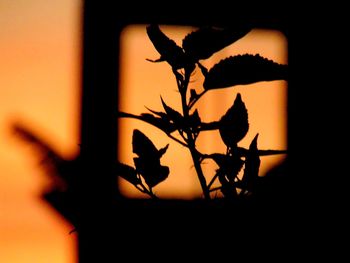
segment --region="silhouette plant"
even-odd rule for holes
[[[259,55],[245,54],[227,57],[208,70],[199,61],[207,59],[217,52],[246,35],[252,29],[248,27],[225,28],[203,27],[187,35],[182,41],[182,48],[163,33],[158,25],[152,24],[146,27],[149,39],[161,56],[157,60],[146,59],[151,62],[165,62],[169,64],[175,77],[181,100],[182,113],[168,105],[161,97],[161,101],[164,111],[156,111],[148,108],[149,112],[138,115],[119,111],[119,117],[133,118],[138,119],[154,126],[162,131],[170,138],[188,149],[191,155],[194,167],[205,199],[212,199],[211,193],[220,190],[224,197],[230,199],[246,198],[258,192],[261,178],[259,174],[260,156],[287,153],[283,150],[264,150],[258,149],[258,133],[252,140],[248,149],[239,146],[239,142],[245,137],[249,129],[248,112],[241,96],[238,92],[233,104],[222,117],[218,120],[207,123],[203,122],[195,106],[202,96],[209,91],[241,85],[246,85],[261,81],[287,80],[287,67]],[[134,129],[132,139],[132,150],[138,156],[134,158],[134,167],[124,164],[119,164],[119,175],[132,184],[140,191],[152,197],[157,198],[152,189],[169,176],[169,167],[161,165],[160,159],[166,153],[168,145],[158,150],[149,138],[139,130]],[[227,149],[225,154],[221,153],[203,153],[198,150],[196,143],[199,133],[209,130],[219,132],[222,140]],[[191,76],[197,66],[204,77],[203,87],[200,93],[189,87]],[[202,164],[205,159],[211,159],[217,164],[218,168],[208,183],[203,173]],[[217,180],[220,187],[213,187]],[[239,174],[243,168],[243,175]]]
[[[287,80],[287,66],[279,64],[259,55],[246,54],[233,56],[224,59],[208,70],[200,62],[246,35],[251,29],[247,27],[225,28],[203,27],[189,34],[183,39],[181,48],[165,35],[155,23],[146,27],[148,36],[161,58],[154,60],[146,59],[151,62],[166,62],[170,65],[176,81],[181,100],[182,114],[170,106],[161,98],[164,111],[156,111],[148,108],[149,112],[137,115],[120,111],[118,117],[139,119],[161,130],[171,139],[188,149],[191,155],[194,167],[205,199],[212,199],[211,192],[220,191],[226,199],[236,200],[252,196],[259,192],[264,185],[264,177],[259,177],[260,156],[286,153],[286,150],[264,150],[258,149],[258,133],[252,140],[248,149],[239,146],[239,142],[245,137],[249,129],[248,112],[241,95],[237,93],[233,104],[220,119],[209,123],[203,122],[195,105],[208,91],[232,87],[238,85],[246,85],[261,81]],[[116,166],[116,176],[120,176],[133,185],[141,192],[153,198],[157,198],[153,191],[155,186],[167,179],[170,171],[169,167],[162,165],[160,159],[166,153],[169,144],[158,150],[151,140],[139,130],[135,129],[132,136],[132,151],[138,156],[133,159],[134,166],[129,165],[118,162]],[[75,189],[79,183],[74,175],[80,172],[82,163],[79,156],[73,159],[68,159],[61,156],[46,142],[22,124],[18,123],[13,126],[15,133],[26,141],[36,146],[42,156],[42,161],[54,182],[55,190],[61,191],[67,188]],[[226,153],[201,153],[196,146],[198,136],[203,131],[215,131],[219,133],[223,142],[226,146]],[[199,94],[195,89],[189,89],[192,74],[197,66],[204,77],[203,86]],[[208,182],[204,174],[202,167],[203,162],[209,158],[219,166]],[[216,181],[219,186],[214,187]]]

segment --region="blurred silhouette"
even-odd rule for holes
[[[40,135],[36,134],[27,126],[21,123],[13,123],[13,131],[16,136],[27,143],[31,144],[38,155],[39,163],[51,180],[50,186],[43,195],[44,198],[48,199],[53,206],[72,223],[76,225],[76,207],[74,207],[74,198],[68,201],[70,203],[65,203],[66,197],[75,195],[76,191],[81,187],[81,183],[79,175],[82,170],[82,164],[79,156],[72,159],[68,159],[58,154],[56,150],[41,138]]]
[[[61,191],[65,191],[69,187],[73,187],[76,183],[74,180],[79,169],[79,161],[76,159],[72,159],[70,160],[65,158],[59,154],[46,142],[38,135],[31,131],[29,127],[27,127],[23,124],[19,123],[14,123],[13,128],[14,134],[26,142],[31,144],[34,147],[38,154],[40,162],[39,163],[46,171],[47,175],[51,176],[53,183],[53,188]]]

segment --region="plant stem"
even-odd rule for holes
[[[206,183],[206,179],[205,178],[201,167],[200,160],[201,156],[196,149],[195,144],[195,139],[192,132],[190,131],[192,130],[187,127],[186,126],[184,130],[187,136],[187,145],[190,151],[193,162],[202,190],[205,199],[209,200],[210,199],[211,199],[209,190]],[[182,83],[178,83],[178,85],[181,97],[183,115],[185,120],[185,123],[189,123],[189,110],[190,110],[187,104],[186,96],[187,94],[187,90],[190,78],[190,74],[185,74],[185,77]]]
[[[218,187],[216,187],[210,190],[210,192],[221,190],[222,187],[220,186]]]
[[[220,174],[216,173],[209,183],[208,185],[208,189],[210,189],[213,184],[218,176]]]

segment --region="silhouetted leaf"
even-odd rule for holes
[[[255,184],[258,179],[259,170],[260,164],[260,160],[257,145],[258,134],[257,134],[252,141],[249,147],[249,151],[247,156],[246,156],[244,172],[242,179],[242,183],[241,181],[243,187],[249,190],[253,190]]]
[[[117,175],[121,177],[129,182],[134,185],[142,184],[141,183],[141,181],[137,174],[136,170],[132,167],[128,165],[120,163],[118,163],[117,166]]]
[[[134,163],[137,170],[142,176],[145,180],[146,184],[151,188],[155,186],[166,179],[168,177],[169,171],[169,167],[165,166],[158,165],[149,161],[145,162],[143,159],[139,158],[134,158]]]
[[[208,58],[216,52],[233,43],[247,34],[250,30],[250,28],[241,26],[243,27],[230,28],[222,29],[211,27],[204,27],[197,30],[187,35],[183,40],[182,46],[185,51],[186,55],[188,55],[195,61]]]
[[[217,153],[209,155],[211,159],[212,158],[217,164],[222,171],[222,173],[226,176],[229,181],[233,183],[242,168],[244,164],[244,161],[237,155],[236,154],[232,155],[226,155]]]
[[[133,152],[139,156],[134,158],[134,162],[136,169],[137,173],[141,174],[145,181],[149,187],[153,187],[167,178],[169,173],[169,167],[160,165],[160,159],[162,155],[166,152],[168,145],[165,147],[159,150],[155,147],[151,140],[139,130],[135,129],[133,132],[133,137],[132,142],[133,148]]]
[[[186,67],[186,56],[184,52],[181,47],[177,46],[175,42],[166,36],[160,29],[158,25],[152,24],[147,26],[146,30],[148,35],[154,46],[161,56],[158,60],[150,60],[148,61],[156,62],[167,61],[174,69],[178,69]]]
[[[158,151],[159,157],[160,158],[165,154],[169,146],[169,144],[166,145],[166,146],[162,148]]]
[[[141,175],[145,180],[146,184],[151,188],[155,186],[166,179],[168,177],[169,173],[169,167],[160,165],[155,159],[149,158],[144,158],[138,157],[140,158],[133,158],[134,162],[137,172],[141,174]]]
[[[40,165],[44,168],[46,173],[53,181],[54,186],[57,188],[64,189],[69,186],[75,186],[77,182],[75,179],[77,173],[81,172],[81,162],[80,158],[67,159],[62,156],[51,146],[45,140],[23,125],[19,124],[14,124],[13,129],[14,133],[18,136],[23,140],[33,145],[36,151],[38,152],[40,160]]]
[[[163,107],[167,114],[170,120],[171,120],[176,124],[180,126],[184,125],[183,124],[183,116],[178,112],[167,105],[161,97],[161,100]]]
[[[274,155],[287,154],[287,150],[258,150],[258,155],[261,156],[269,156]],[[249,154],[249,150],[246,149],[242,147],[238,147],[238,153],[241,157],[245,157]]]
[[[162,113],[165,115],[161,118],[160,118],[148,113],[143,113],[140,115],[135,115],[130,113],[122,112],[118,112],[118,117],[121,118],[131,118],[140,120],[150,124],[160,129],[166,133],[167,134],[169,134],[176,130],[176,128],[174,124],[170,122],[170,121],[165,113]]]
[[[153,110],[146,107],[149,111],[162,118],[163,119],[169,119],[166,113],[158,111]]]
[[[204,77],[207,76],[208,72],[208,69],[201,64],[202,63],[197,62],[197,64],[201,71]]]
[[[145,156],[153,156],[157,158],[158,158],[158,151],[157,149],[149,138],[140,131],[136,129],[133,132],[132,144],[133,148],[133,152],[142,157]]]
[[[235,100],[233,105],[220,120],[219,129],[221,137],[226,146],[231,147],[235,147],[238,142],[247,134],[249,127],[247,110],[244,103],[241,98],[241,95],[238,93]]]
[[[205,80],[203,85],[205,89],[213,89],[224,88],[238,85],[249,84],[261,81],[283,80],[287,80],[287,65],[282,65],[262,57],[258,54],[254,55],[246,54],[227,58],[221,61],[209,70],[208,74],[205,76]]]

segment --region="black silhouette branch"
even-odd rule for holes
[[[210,199],[210,193],[207,186],[206,181],[201,165],[201,156],[196,149],[195,143],[195,139],[191,130],[187,128],[189,127],[185,127],[185,132],[187,136],[187,141],[188,147],[190,151],[194,166],[204,195],[205,200],[206,199]],[[188,72],[185,72],[185,78],[184,79],[182,83],[178,81],[178,88],[180,92],[181,98],[181,102],[184,118],[186,123],[190,121],[189,108],[187,104],[187,99],[186,101],[188,85],[190,80],[190,74],[186,74]]]
[[[185,147],[188,147],[188,145],[182,141],[175,137],[169,133],[164,131],[163,129],[149,121],[142,116],[136,115],[130,113],[122,112],[118,112],[118,117],[121,118],[131,118],[140,120],[149,124],[159,129],[165,133],[168,137]]]

